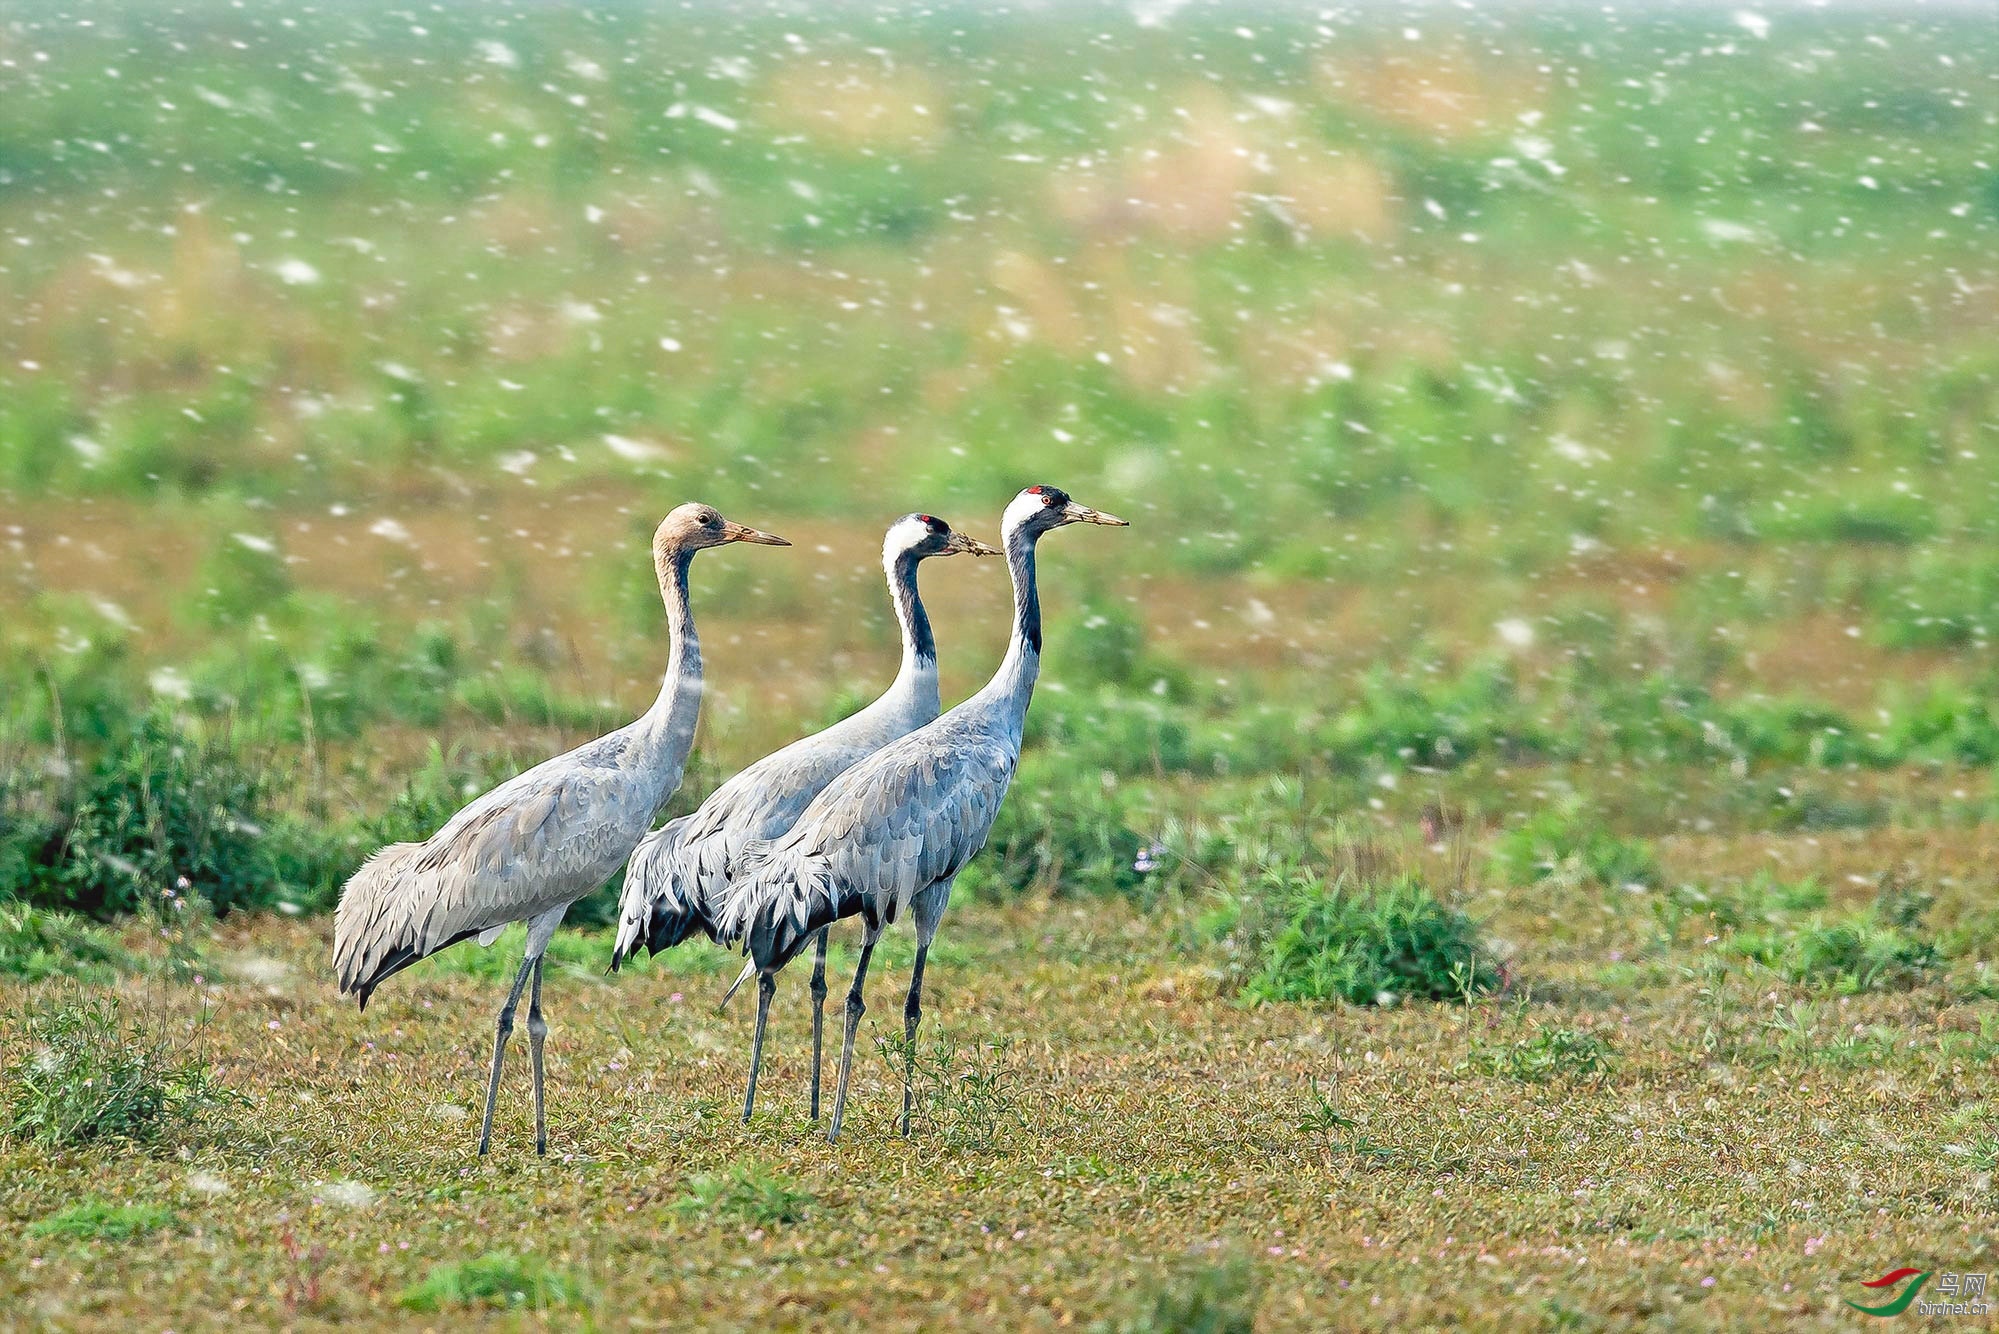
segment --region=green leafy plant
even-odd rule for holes
[[[1836,918],[1817,916],[1801,924],[1774,922],[1732,933],[1720,944],[1724,953],[1768,968],[1792,983],[1846,994],[1907,988],[1919,985],[1943,965],[1936,943],[1921,928],[1933,898],[1920,887],[1891,875],[1883,875],[1873,904],[1862,913]]]
[[[165,1206],[149,1203],[116,1204],[99,1199],[87,1199],[38,1220],[27,1228],[32,1236],[79,1240],[126,1241],[164,1228],[174,1223],[175,1213]]]
[[[1477,1043],[1473,1048],[1464,1066],[1470,1070],[1523,1083],[1545,1083],[1555,1081],[1605,1081],[1614,1070],[1615,1056],[1611,1042],[1594,1032],[1557,1026],[1537,1027],[1531,1035],[1508,1044]]]
[[[1138,868],[1145,841],[1126,824],[1122,796],[1092,775],[1068,776],[1037,762],[1023,765],[1023,780],[1000,810],[972,881],[982,894],[1015,895],[1039,888],[1061,896],[1127,893],[1139,887],[1144,877]]]
[[[686,1217],[724,1217],[756,1227],[770,1227],[802,1221],[814,1205],[814,1197],[792,1179],[752,1164],[737,1164],[726,1172],[691,1176],[686,1184],[687,1193],[671,1207]]]
[[[94,758],[73,785],[61,790],[44,839],[30,854],[16,894],[38,905],[103,916],[154,908],[163,902],[198,894],[219,912],[291,902],[294,907],[312,906],[329,894],[348,866],[337,846],[285,821],[275,808],[280,768],[256,764],[224,735],[198,736],[183,730],[162,713],[145,718],[136,733]]]
[[[912,1118],[949,1148],[986,1150],[996,1147],[1010,1128],[1021,1123],[1009,1039],[997,1038],[961,1044],[939,1027],[926,1040],[919,1039],[914,1049]],[[876,1045],[899,1082],[910,1052],[901,1034],[881,1037]]]
[[[1392,1156],[1392,1150],[1373,1141],[1360,1127],[1359,1121],[1341,1111],[1316,1078],[1307,1081],[1312,1104],[1300,1117],[1297,1128],[1302,1135],[1324,1137],[1334,1149],[1365,1159],[1385,1159]]]
[[[57,1149],[102,1141],[155,1142],[173,1133],[191,1131],[217,1112],[242,1101],[217,1079],[200,1045],[200,1036],[181,1040],[127,1017],[117,996],[80,997],[39,1005],[29,1013],[19,1053],[8,1069],[7,1136]]]
[[[0,975],[31,983],[53,976],[67,976],[84,983],[103,984],[113,981],[119,972],[134,966],[133,957],[107,932],[67,913],[38,909],[28,904],[0,902]]]
[[[1252,1262],[1240,1254],[1228,1254],[1218,1259],[1211,1254],[1196,1253],[1167,1269],[1155,1272],[1142,1281],[1125,1314],[1094,1327],[1109,1334],[1251,1334],[1264,1292],[1265,1280]]]
[[[1605,829],[1601,821],[1589,813],[1578,798],[1571,797],[1541,810],[1524,822],[1507,830],[1496,841],[1493,854],[1494,870],[1510,884],[1527,885],[1550,879],[1581,881],[1607,887],[1655,884],[1660,875],[1651,846],[1640,840],[1619,837]]]
[[[408,1310],[430,1313],[465,1307],[490,1307],[544,1310],[585,1306],[589,1291],[581,1281],[533,1256],[521,1256],[509,1251],[491,1251],[471,1260],[435,1264],[423,1281],[404,1290],[397,1301]]]
[[[1344,1000],[1356,1004],[1390,1003],[1402,999],[1451,999],[1471,990],[1488,991],[1500,984],[1497,963],[1482,941],[1478,925],[1462,912],[1444,905],[1413,875],[1373,881],[1351,873],[1329,884],[1312,872],[1268,873],[1248,893],[1265,901],[1264,911],[1278,924],[1261,951],[1261,968],[1249,979],[1245,993],[1256,999],[1272,1001]]]

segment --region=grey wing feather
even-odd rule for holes
[[[610,876],[649,816],[621,810],[630,800],[628,782],[617,772],[578,764],[566,755],[524,773],[468,805],[425,842],[389,845],[370,858],[346,883],[336,912],[334,962],[341,992],[356,992],[363,1001],[385,977],[452,943],[571,903]]]
[[[763,964],[784,959],[814,930],[839,918],[863,912],[878,921],[894,921],[918,892],[958,873],[983,845],[1015,769],[1015,750],[1001,739],[967,729],[924,729],[903,739],[846,772],[822,793],[786,835],[745,849],[718,923],[723,939],[745,943]]]
[[[822,734],[795,743],[756,762],[719,787],[696,812],[673,822],[644,839],[627,869],[612,965],[614,969],[643,945],[652,953],[674,946],[698,929],[716,935],[714,921],[738,860],[746,846],[788,830],[821,791],[872,748],[849,744]]]

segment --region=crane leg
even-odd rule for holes
[[[928,950],[946,909],[954,880],[947,880],[918,894],[912,902],[913,925],[918,939],[910,986],[905,1003],[905,1063],[903,1087],[903,1104],[900,1132],[905,1139],[909,1136],[912,1112],[916,1036],[921,1018],[921,992]]]
[[[537,956],[534,963],[530,994],[530,1008],[527,1026],[530,1041],[534,1099],[536,1152],[538,1156],[546,1156],[547,1136],[546,1132],[544,1066],[543,1046],[548,1027],[541,1010],[541,991],[543,971],[543,960]]]
[[[498,1017],[493,1055],[478,1152],[482,1157],[488,1152],[496,1100],[500,1082],[505,1047],[513,1026],[514,1015],[520,998],[537,960],[533,956],[524,959],[507,999]]]
[[[909,1136],[913,1101],[913,1084],[916,1036],[921,1016],[920,995],[929,941],[921,941],[917,947],[910,986],[905,1005],[905,1065],[903,1087],[903,1103],[900,1132],[905,1139]]]
[[[829,927],[818,932],[810,990],[813,1006],[813,1046],[810,1094],[810,1116],[816,1123],[820,1114],[824,1004],[827,993],[825,977]]]
[[[746,1125],[751,1119],[770,1003],[775,989],[774,973],[760,971],[758,981],[758,1007],[755,1025],[751,1061],[742,1119]]]
[[[866,929],[852,985],[846,1001],[846,1018],[842,1052],[839,1066],[833,1115],[828,1134],[828,1143],[836,1142],[842,1127],[852,1065],[855,1039],[859,1022],[865,1011],[863,988],[872,953],[880,934],[880,927],[870,924]]]

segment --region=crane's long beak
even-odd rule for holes
[[[952,553],[962,552],[976,556],[995,556],[1003,554],[1001,550],[954,530],[948,549]]]
[[[748,527],[739,523],[727,522],[725,526],[724,533],[725,541],[734,542],[747,542],[766,545],[783,546],[792,545],[788,540],[774,534]]]
[[[1064,511],[1064,522],[1083,522],[1111,526],[1129,526],[1126,520],[1105,512],[1097,511],[1070,501]]]

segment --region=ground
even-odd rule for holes
[[[1534,924],[1563,918],[1556,895],[1514,895],[1489,925],[1518,941],[1504,997],[1384,1008],[1246,1004],[1226,993],[1183,918],[1104,902],[969,906],[949,917],[928,979],[924,1067],[915,1134],[897,1135],[895,1078],[874,1040],[899,1028],[911,946],[898,930],[879,953],[846,1135],[832,1146],[806,1117],[805,972],[782,979],[757,1118],[738,1121],[750,1006],[714,1012],[732,960],[705,946],[606,979],[604,936],[566,936],[549,982],[550,1156],[534,1157],[523,1034],[518,1034],[488,1159],[473,1152],[491,1024],[513,956],[462,948],[389,984],[364,1016],[331,993],[324,923],[224,923],[209,946],[200,987],[130,981],[130,1002],[186,1022],[201,1007],[211,1054],[248,1103],[168,1152],[4,1150],[3,1304],[27,1323],[104,1328],[461,1323],[397,1304],[434,1269],[498,1250],[536,1256],[575,1285],[572,1303],[491,1320],[573,1326],[1168,1327],[1207,1291],[1271,1329],[1461,1323],[1485,1328],[1848,1324],[1860,1282],[1908,1263],[1990,1271],[1992,1007],[1944,986],[1835,999],[1718,965],[1698,930],[1668,946],[1626,914],[1584,906],[1537,945]],[[36,1238],[22,1226],[84,1198],[166,1204],[172,1222],[129,1243]],[[1521,1041],[1551,1028],[1601,1037],[1600,1056],[1536,1070]],[[848,960],[836,949],[831,1004],[837,1014]]]

